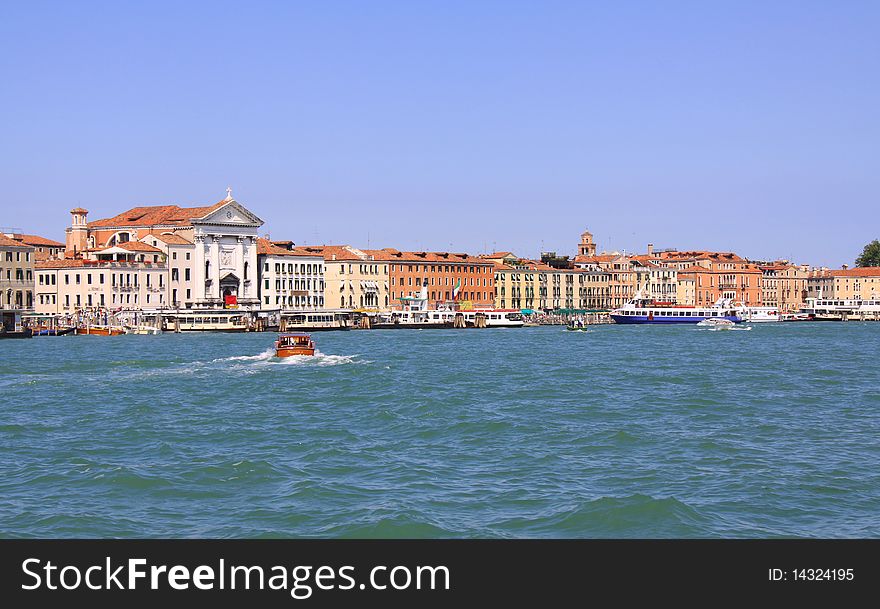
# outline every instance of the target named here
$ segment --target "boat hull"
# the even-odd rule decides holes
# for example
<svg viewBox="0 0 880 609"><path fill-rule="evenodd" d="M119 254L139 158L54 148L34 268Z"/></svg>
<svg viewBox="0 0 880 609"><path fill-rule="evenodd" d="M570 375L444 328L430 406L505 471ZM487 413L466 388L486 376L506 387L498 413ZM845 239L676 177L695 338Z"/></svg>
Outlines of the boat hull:
<svg viewBox="0 0 880 609"><path fill-rule="evenodd" d="M0 339L12 339L31 338L33 335L31 329L26 329L22 331L0 332Z"/></svg>
<svg viewBox="0 0 880 609"><path fill-rule="evenodd" d="M623 315L611 314L611 318L618 324L656 324L665 325L688 324L696 324L707 319L722 319L737 323L742 321L741 317L731 315L727 316L710 317L700 316L684 316L674 317L638 315Z"/></svg>
<svg viewBox="0 0 880 609"><path fill-rule="evenodd" d="M124 328L102 327L89 326L91 327L83 327L77 329L77 334L82 335L114 336L126 334Z"/></svg>
<svg viewBox="0 0 880 609"><path fill-rule="evenodd" d="M74 328L62 328L58 329L52 328L44 328L40 329L36 329L32 332L34 336L62 336L73 332Z"/></svg>
<svg viewBox="0 0 880 609"><path fill-rule="evenodd" d="M276 357L281 357L279 358L294 356L313 356L315 353L315 347L281 347L276 349Z"/></svg>

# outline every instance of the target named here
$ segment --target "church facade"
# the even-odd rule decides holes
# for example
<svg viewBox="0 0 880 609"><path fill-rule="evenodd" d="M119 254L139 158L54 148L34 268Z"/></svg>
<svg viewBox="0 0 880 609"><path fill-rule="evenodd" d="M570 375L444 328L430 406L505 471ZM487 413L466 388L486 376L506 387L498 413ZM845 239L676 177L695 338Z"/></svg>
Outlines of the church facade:
<svg viewBox="0 0 880 609"><path fill-rule="evenodd" d="M92 266L125 264L134 270L155 273L157 268L163 269L165 293L160 308L195 309L213 309L231 306L243 308L258 308L260 304L258 293L258 230L264 224L261 219L232 197L231 189L227 189L227 197L211 206L183 207L172 205L136 207L110 218L88 221L88 211L82 208L73 208L71 225L66 231L65 260L80 260ZM106 297L107 305L114 301Z"/></svg>

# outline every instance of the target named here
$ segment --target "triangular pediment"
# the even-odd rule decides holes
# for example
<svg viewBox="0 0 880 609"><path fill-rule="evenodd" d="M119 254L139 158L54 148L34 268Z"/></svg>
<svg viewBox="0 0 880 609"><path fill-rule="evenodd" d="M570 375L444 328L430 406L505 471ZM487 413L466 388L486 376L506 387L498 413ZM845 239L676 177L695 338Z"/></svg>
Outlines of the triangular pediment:
<svg viewBox="0 0 880 609"><path fill-rule="evenodd" d="M264 223L261 219L235 200L229 200L211 211L202 217L192 219L192 224L224 224L229 225L262 226Z"/></svg>

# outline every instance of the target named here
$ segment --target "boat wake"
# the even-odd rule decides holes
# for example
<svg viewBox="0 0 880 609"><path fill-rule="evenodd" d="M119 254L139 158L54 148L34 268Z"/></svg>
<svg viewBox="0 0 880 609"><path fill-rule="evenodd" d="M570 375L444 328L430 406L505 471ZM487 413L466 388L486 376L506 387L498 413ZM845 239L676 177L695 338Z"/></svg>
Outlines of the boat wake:
<svg viewBox="0 0 880 609"><path fill-rule="evenodd" d="M358 355L338 355L324 354L317 350L314 355L310 356L304 355L296 355L283 358L274 358L271 363L282 365L323 366L333 366L347 364L370 363L364 360L357 360Z"/></svg>
<svg viewBox="0 0 880 609"><path fill-rule="evenodd" d="M256 355L233 356L224 358L220 358L212 360L212 363L216 363L226 361L261 361L268 360L274 356L274 349L270 347L263 352Z"/></svg>
<svg viewBox="0 0 880 609"><path fill-rule="evenodd" d="M357 360L358 355L334 355L321 353L318 349L314 355L296 355L280 358L275 356L275 351L272 347L263 352L255 355L234 356L212 360L212 363L235 362L252 362L259 365L332 366L346 364L369 363L363 360Z"/></svg>

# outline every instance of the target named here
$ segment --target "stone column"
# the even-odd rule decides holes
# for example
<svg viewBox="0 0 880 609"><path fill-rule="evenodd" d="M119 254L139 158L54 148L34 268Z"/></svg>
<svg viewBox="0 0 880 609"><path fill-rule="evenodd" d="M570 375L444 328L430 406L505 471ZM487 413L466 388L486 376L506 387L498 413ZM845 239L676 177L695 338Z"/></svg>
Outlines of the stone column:
<svg viewBox="0 0 880 609"><path fill-rule="evenodd" d="M212 235L210 256L212 276L212 291L211 298L222 300L222 292L220 286L220 258L219 254L220 246L220 235Z"/></svg>

